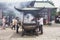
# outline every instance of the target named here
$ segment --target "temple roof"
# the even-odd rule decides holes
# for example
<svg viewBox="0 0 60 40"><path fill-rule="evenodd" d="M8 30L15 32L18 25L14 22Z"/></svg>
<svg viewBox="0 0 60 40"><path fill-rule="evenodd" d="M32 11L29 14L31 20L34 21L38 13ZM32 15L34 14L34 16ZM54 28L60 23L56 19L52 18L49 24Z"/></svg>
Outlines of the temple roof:
<svg viewBox="0 0 60 40"><path fill-rule="evenodd" d="M46 8L57 8L55 6L50 3L52 2L46 1L34 1L28 6L30 7L19 8L15 8L20 11L23 10L41 10L43 7L43 9ZM35 4L33 6L29 6L32 4Z"/></svg>
<svg viewBox="0 0 60 40"><path fill-rule="evenodd" d="M51 8L57 8L55 6L50 3L52 2L46 1L37 1L34 3L34 7L40 7Z"/></svg>

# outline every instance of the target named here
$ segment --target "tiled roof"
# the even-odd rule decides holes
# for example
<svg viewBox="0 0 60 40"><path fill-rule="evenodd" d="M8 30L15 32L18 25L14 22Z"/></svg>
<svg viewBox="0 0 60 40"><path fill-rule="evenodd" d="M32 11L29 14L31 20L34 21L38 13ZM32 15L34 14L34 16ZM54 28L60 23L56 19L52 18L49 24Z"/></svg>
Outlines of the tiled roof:
<svg viewBox="0 0 60 40"><path fill-rule="evenodd" d="M55 8L55 6L50 3L48 2L50 1L44 1L46 2L40 1L36 1L34 5L34 7L40 7L51 8Z"/></svg>

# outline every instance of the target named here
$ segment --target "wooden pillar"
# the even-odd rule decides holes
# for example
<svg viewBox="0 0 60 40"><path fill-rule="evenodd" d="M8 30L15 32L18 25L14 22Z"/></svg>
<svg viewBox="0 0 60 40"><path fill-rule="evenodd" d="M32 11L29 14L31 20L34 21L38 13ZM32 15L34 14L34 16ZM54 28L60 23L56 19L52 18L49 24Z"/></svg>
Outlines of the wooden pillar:
<svg viewBox="0 0 60 40"><path fill-rule="evenodd" d="M50 23L50 9L48 7L48 23Z"/></svg>

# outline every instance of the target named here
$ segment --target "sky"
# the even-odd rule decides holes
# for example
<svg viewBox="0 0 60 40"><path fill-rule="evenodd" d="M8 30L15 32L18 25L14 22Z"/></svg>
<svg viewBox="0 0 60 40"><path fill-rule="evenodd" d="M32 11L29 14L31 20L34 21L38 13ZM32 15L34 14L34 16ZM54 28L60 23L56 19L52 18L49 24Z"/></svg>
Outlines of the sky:
<svg viewBox="0 0 60 40"><path fill-rule="evenodd" d="M21 2L30 1L34 1L32 0L0 0L0 2L9 2L7 3L12 2ZM60 7L60 0L50 0L48 1L52 1L56 7ZM41 0L35 0L38 1L43 1ZM42 0L45 1L47 0Z"/></svg>
<svg viewBox="0 0 60 40"><path fill-rule="evenodd" d="M60 7L60 0L52 0L56 7Z"/></svg>

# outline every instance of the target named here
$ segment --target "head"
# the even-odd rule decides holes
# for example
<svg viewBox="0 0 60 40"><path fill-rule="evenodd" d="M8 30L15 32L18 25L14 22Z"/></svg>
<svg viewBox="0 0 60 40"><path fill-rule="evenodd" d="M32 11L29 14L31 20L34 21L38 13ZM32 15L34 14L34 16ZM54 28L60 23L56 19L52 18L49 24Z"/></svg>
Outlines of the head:
<svg viewBox="0 0 60 40"><path fill-rule="evenodd" d="M6 17L7 16L3 16L4 20Z"/></svg>
<svg viewBox="0 0 60 40"><path fill-rule="evenodd" d="M15 17L15 19L18 19L18 17Z"/></svg>

